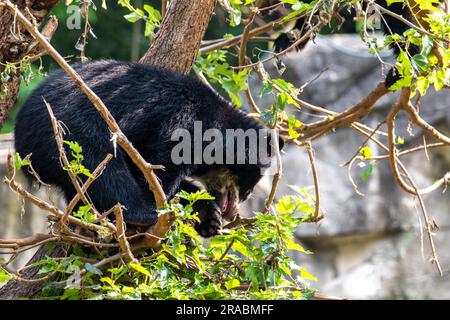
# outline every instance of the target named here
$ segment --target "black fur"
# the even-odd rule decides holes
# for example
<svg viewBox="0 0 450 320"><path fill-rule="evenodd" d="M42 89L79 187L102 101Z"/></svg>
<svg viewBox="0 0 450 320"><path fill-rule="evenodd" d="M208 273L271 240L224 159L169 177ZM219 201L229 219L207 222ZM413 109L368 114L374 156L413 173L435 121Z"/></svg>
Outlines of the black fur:
<svg viewBox="0 0 450 320"><path fill-rule="evenodd" d="M171 149L177 142L170 141L172 132L179 127L192 131L195 120L203 121L203 129L216 128L222 131L226 129L260 129L259 124L195 79L162 69L142 64L112 61L98 61L79 64L73 67L87 84L104 102L124 133L149 163L165 165L165 170L156 172L169 199L182 189L197 190L194 186L187 184L184 178L192 176L202 176L223 166L237 178L242 201L260 179L262 165L217 165L173 164L171 160ZM60 187L69 201L74 197L75 191L67 174L61 167L58 153L48 113L44 104L43 97L50 104L56 117L67 129L65 140L76 141L83 147L84 165L92 172L108 153L115 153L109 129L86 96L63 71L55 71L30 96L18 114L15 129L15 149L23 156L30 154L33 167L43 181ZM157 222L155 202L146 182L141 173L122 150L118 147L117 155L109 164L104 172L90 187L89 195L98 211L104 212L119 202L126 207L125 218L127 222L147 225ZM216 205L203 203L199 209L203 224L197 228L202 235L210 236L217 233L217 222Z"/></svg>

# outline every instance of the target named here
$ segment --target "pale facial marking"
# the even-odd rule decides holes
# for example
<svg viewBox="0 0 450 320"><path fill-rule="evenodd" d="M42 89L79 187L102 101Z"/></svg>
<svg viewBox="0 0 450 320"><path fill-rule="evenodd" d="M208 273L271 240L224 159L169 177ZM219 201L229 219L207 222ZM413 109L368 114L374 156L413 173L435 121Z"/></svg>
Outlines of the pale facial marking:
<svg viewBox="0 0 450 320"><path fill-rule="evenodd" d="M238 214L239 202L239 189L237 181L237 177L228 170L224 168L217 170L212 170L201 176L193 176L192 178L200 182L211 195L216 197L216 201L221 209L223 218L229 221L233 221Z"/></svg>

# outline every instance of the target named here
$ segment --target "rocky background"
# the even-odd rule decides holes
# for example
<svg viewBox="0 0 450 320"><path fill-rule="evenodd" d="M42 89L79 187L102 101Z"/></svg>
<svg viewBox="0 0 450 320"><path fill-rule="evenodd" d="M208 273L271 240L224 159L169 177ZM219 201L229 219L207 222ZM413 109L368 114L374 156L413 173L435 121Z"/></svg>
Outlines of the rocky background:
<svg viewBox="0 0 450 320"><path fill-rule="evenodd" d="M450 299L450 201L449 192L442 189L424 197L429 213L439 226L435 240L439 257L444 273L442 278L429 260L428 242L424 233L424 245L422 251L419 219L421 213L413 197L402 191L393 180L388 162L378 161L367 182L360 179L364 169L354 165L352 175L365 197L356 194L347 176L347 168L340 166L351 158L365 139L350 129L344 128L328 135L313 143L321 188L321 203L326 216L319 224L306 224L299 227L297 234L299 241L308 249L314 251L312 255L299 254L296 259L320 280L311 285L319 289L322 293L359 299ZM304 88L300 98L317 105L336 111L341 111L353 105L373 89L382 78L383 69L378 59L367 54L357 35L336 35L331 37L321 37L312 42L300 53L293 53L282 59L288 68L283 76L298 87L313 79L312 83ZM44 232L46 227L45 215L22 201L4 185L0 185L0 238L22 237L39 231ZM450 166L450 152L448 148L428 150L430 162L423 151L403 157L404 162L419 186L427 186L447 172ZM288 186L294 184L302 187L312 185L312 177L306 150L287 145L283 155L283 177L277 195L294 194ZM421 102L421 115L444 133L450 133L450 91L428 94ZM242 211L248 214L261 209L271 185L270 177L265 177ZM392 93L380 100L371 116L364 123L373 127L383 119L397 96ZM405 116L397 118L398 134L406 139L405 148L423 143L420 132L413 129L413 135L399 128L406 128L407 120ZM5 175L6 150L12 146L11 137L2 137L0 141L0 177ZM56 192L39 191L42 196L52 196L56 202L60 201ZM279 77L273 65L269 62L266 67L274 77ZM307 112L299 112L297 118L303 119L315 116ZM273 101L259 101L259 105L269 105ZM373 152L378 149L369 144Z"/></svg>

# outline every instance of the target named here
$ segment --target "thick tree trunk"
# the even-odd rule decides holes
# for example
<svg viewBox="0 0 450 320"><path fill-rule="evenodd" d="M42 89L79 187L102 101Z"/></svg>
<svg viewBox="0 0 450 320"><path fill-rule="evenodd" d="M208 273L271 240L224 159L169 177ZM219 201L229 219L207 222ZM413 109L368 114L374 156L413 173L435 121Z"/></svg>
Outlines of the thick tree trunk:
<svg viewBox="0 0 450 320"><path fill-rule="evenodd" d="M200 0L196 1L174 0L170 2L170 6L155 40L152 46L139 62L153 64L187 74L191 69L209 21L214 11L216 0ZM22 282L10 280L4 287L0 288L0 299L7 299L32 298L38 296L41 292L42 286L42 282ZM46 256L57 257L63 256L65 252L59 245L47 252L42 246L37 252L28 264L34 263ZM27 279L33 279L37 277L38 268L31 268L24 271L22 276ZM8 13L0 11L0 22L2 16ZM1 23L0 24L1 30L4 30ZM57 0L45 0L48 2ZM10 107L13 103L6 105ZM2 122L0 117L0 128ZM43 0L39 0L41 4Z"/></svg>
<svg viewBox="0 0 450 320"><path fill-rule="evenodd" d="M12 32L12 30L17 31L22 30L14 18L6 7L0 6L0 64L19 62L24 56L28 54L34 42L32 36L26 32ZM0 117L0 129L1 129L17 99L20 82L20 73L9 74L9 79L4 83L0 83ZM32 14L37 24L38 24L47 16L49 12L59 0L14 0L13 3L17 5L19 9L23 11L27 5L27 11ZM4 71L4 66L0 65L0 73Z"/></svg>
<svg viewBox="0 0 450 320"><path fill-rule="evenodd" d="M0 91L0 129L2 129L3 125L7 119L12 108L17 101L20 83L20 76L19 72L14 74L10 75L10 77L6 83L0 83L1 86ZM4 67L0 65L0 73L3 71Z"/></svg>
<svg viewBox="0 0 450 320"><path fill-rule="evenodd" d="M175 0L170 1L168 10L159 30L152 46L142 58L139 62L152 64L174 70L187 75L191 69L208 24L215 8L216 0L199 0L195 1Z"/></svg>

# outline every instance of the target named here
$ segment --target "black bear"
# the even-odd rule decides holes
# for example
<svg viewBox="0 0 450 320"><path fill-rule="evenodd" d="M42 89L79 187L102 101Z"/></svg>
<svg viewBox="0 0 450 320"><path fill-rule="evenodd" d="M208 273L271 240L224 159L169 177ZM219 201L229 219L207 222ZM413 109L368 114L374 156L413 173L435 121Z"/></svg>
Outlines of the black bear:
<svg viewBox="0 0 450 320"><path fill-rule="evenodd" d="M163 165L166 169L156 171L168 199L181 190L192 192L198 190L198 180L215 199L214 201L200 201L196 206L201 222L195 227L202 236L212 236L218 233L222 219L231 220L236 216L239 203L247 198L262 175L262 171L270 165L270 158L273 154L270 148L271 135L255 120L233 106L200 81L174 72L143 64L103 60L78 64L73 67L86 83L103 101L129 140L149 163ZM15 146L18 153L23 156L30 154L33 167L43 182L60 187L69 201L77 194L67 174L62 168L48 112L43 99L49 103L57 120L61 122L66 131L64 140L78 142L83 148L84 164L91 172L109 153L116 154L103 173L91 186L88 193L96 209L102 213L119 202L126 207L125 218L128 224L149 225L158 221L154 198L142 174L123 151L119 148L115 149L109 129L86 96L61 69L50 75L30 96L18 114L15 127ZM210 130L223 134L223 139L215 138L215 142L223 142L223 150L214 149L213 158L218 151L228 154L225 162L189 161L174 161L173 150L181 143L172 137L176 131L193 135L198 123L203 131ZM192 153L196 157L208 147L207 141L200 141L200 150L194 148L194 143L186 153ZM240 132L246 141L243 149L237 150L239 135L227 135L230 130ZM252 130L264 132L251 142L247 133ZM268 157L253 157L254 153L262 150L262 144ZM255 151L252 145L260 148ZM230 161L229 154L235 157Z"/></svg>

